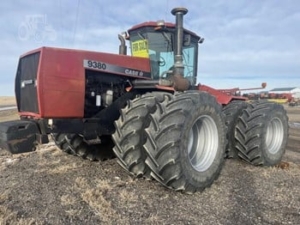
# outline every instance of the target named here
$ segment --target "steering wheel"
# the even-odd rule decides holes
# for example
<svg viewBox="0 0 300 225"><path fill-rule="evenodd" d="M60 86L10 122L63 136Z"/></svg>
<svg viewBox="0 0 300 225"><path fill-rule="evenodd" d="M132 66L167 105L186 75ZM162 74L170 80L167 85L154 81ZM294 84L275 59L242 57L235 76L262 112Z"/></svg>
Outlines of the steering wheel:
<svg viewBox="0 0 300 225"><path fill-rule="evenodd" d="M163 67L164 66L166 65L165 59L161 56L160 55L160 60L158 62L159 66Z"/></svg>

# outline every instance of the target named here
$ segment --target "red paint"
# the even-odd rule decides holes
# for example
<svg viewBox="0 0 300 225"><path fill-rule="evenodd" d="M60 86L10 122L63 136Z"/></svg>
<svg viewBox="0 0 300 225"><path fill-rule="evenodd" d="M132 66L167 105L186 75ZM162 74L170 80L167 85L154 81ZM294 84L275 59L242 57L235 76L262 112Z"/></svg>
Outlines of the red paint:
<svg viewBox="0 0 300 225"><path fill-rule="evenodd" d="M232 101L235 100L243 100L243 101L247 100L247 98L239 96L235 96L227 94L226 93L213 88L205 85L200 85L199 83L198 88L198 90L203 91L205 91L212 95L216 97L216 101L217 100L219 104L226 105Z"/></svg>
<svg viewBox="0 0 300 225"><path fill-rule="evenodd" d="M156 89L159 90L170 92L175 92L175 89L172 87L165 86L159 85L155 85Z"/></svg>
<svg viewBox="0 0 300 225"><path fill-rule="evenodd" d="M85 79L85 69L83 66L83 59L98 61L123 67L125 67L143 71L150 72L150 68L149 59L121 55L88 51L43 47L30 52L29 52L23 56L37 52L41 52L37 78L37 93L39 109L39 115L31 112L20 112L20 115L25 116L32 116L38 118L62 118L66 117L71 118L82 118L84 114ZM124 74L120 74L119 75L124 76Z"/></svg>
<svg viewBox="0 0 300 225"><path fill-rule="evenodd" d="M37 93L39 109L39 114L28 112L20 112L20 116L28 116L38 118L83 118L84 114L85 80L85 69L83 66L83 59L99 61L110 64L142 71L150 72L150 65L148 59L122 55L87 51L44 47L30 52L22 56L38 52L40 52L40 60L38 68L37 83ZM223 92L204 85L198 85L198 89L201 91L205 91L216 97L217 101L224 106L233 100L246 100L246 98L229 95ZM156 88L160 90L169 91L173 92L175 88L156 85ZM123 74L118 74L121 76L126 76Z"/></svg>

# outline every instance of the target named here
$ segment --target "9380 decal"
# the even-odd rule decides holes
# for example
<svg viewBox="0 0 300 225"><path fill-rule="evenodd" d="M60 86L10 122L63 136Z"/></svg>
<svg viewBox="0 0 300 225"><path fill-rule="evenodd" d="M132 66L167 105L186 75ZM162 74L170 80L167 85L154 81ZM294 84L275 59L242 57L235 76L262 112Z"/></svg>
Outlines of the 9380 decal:
<svg viewBox="0 0 300 225"><path fill-rule="evenodd" d="M99 61L87 59L85 59L84 58L83 63L84 68L101 71L106 71L104 72L109 73L122 74L137 77L135 76L144 77L151 77L151 76L150 72L139 70L134 69L120 66L110 64Z"/></svg>
<svg viewBox="0 0 300 225"><path fill-rule="evenodd" d="M102 70L106 70L107 66L105 63L97 61L88 60L84 60L84 64L86 64L83 66L90 68L98 69Z"/></svg>

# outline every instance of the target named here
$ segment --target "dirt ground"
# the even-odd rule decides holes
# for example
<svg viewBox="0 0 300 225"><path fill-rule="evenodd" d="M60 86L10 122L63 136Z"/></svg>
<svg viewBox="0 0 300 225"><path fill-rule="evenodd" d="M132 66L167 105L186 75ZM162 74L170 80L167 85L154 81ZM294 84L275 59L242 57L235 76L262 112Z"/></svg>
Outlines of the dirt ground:
<svg viewBox="0 0 300 225"><path fill-rule="evenodd" d="M291 125L289 140L285 155L281 167L264 168L251 166L239 160L227 160L219 178L212 186L201 193L189 195L174 192L164 188L156 182L140 179L133 179L117 164L115 159L99 162L92 162L62 153L51 142L35 152L13 156L0 149L0 224L106 224L240 224L300 224L300 108L287 107ZM0 121L18 118L15 110L0 111Z"/></svg>

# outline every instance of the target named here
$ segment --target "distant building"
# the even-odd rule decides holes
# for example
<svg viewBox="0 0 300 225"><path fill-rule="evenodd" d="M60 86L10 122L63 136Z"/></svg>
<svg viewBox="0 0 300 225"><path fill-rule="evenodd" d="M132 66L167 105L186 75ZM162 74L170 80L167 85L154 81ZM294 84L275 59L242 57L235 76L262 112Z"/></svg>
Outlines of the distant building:
<svg viewBox="0 0 300 225"><path fill-rule="evenodd" d="M292 96L292 97L296 98L300 98L300 88L298 87L286 87L284 88L275 88L269 91L269 94L291 94Z"/></svg>

